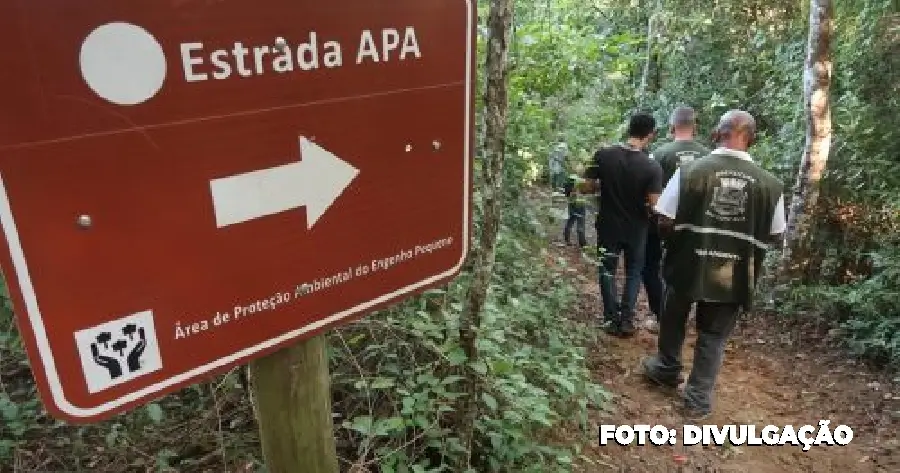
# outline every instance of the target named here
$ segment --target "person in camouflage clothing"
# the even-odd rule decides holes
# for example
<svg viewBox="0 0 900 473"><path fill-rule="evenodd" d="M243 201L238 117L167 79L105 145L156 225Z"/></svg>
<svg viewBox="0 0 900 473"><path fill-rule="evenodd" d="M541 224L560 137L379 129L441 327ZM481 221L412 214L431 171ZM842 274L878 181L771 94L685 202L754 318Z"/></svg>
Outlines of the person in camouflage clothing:
<svg viewBox="0 0 900 473"><path fill-rule="evenodd" d="M551 190L555 192L560 190L565 185L565 167L569 152L568 146L564 140L565 136L559 133L558 141L551 149L548 161L548 170L550 177Z"/></svg>
<svg viewBox="0 0 900 473"><path fill-rule="evenodd" d="M564 230L564 239L567 245L571 245L571 230L575 226L579 244L579 248L584 248L587 244L585 232L585 222L587 207L586 197L577 189L582 180L576 173L569 176L564 186L564 193L568 200L568 218Z"/></svg>
<svg viewBox="0 0 900 473"><path fill-rule="evenodd" d="M643 372L647 379L667 388L676 388L679 382L688 315L695 301L697 338L691 372L681 394L685 417L693 422L707 418L712 413L712 397L717 376L723 360L725 346L736 324L740 312L750 308L766 252L770 245L779 240L786 227L782 182L755 163L747 151L755 140L756 130L755 119L746 111L732 110L722 116L713 136L718 147L707 156L679 168L665 187L655 207L660 216L660 229L666 239L663 277L667 285L666 298L660 323L656 355L642 360Z"/></svg>

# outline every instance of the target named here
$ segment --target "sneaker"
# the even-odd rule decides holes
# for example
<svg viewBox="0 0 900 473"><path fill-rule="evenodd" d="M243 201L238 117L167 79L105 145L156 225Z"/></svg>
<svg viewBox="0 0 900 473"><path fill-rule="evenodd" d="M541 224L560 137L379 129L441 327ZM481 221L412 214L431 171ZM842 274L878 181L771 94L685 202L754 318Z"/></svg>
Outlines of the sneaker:
<svg viewBox="0 0 900 473"><path fill-rule="evenodd" d="M643 329L650 333L655 334L659 334L659 326L658 321L654 318L648 318L643 324Z"/></svg>

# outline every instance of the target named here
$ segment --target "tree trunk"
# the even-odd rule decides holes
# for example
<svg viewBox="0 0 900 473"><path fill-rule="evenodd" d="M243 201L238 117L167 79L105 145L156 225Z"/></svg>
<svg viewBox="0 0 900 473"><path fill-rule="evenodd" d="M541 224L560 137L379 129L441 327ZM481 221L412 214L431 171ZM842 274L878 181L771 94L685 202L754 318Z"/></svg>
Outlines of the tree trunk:
<svg viewBox="0 0 900 473"><path fill-rule="evenodd" d="M637 103L638 109L643 109L651 67L651 63L653 60L653 45L655 33L654 29L656 17L661 10L661 0L657 0L655 10L651 12L648 18L647 31L647 46L644 64L639 87L637 91Z"/></svg>
<svg viewBox="0 0 900 473"><path fill-rule="evenodd" d="M819 196L820 180L825 169L830 150L832 136L831 113L829 95L833 67L830 52L833 33L833 6L831 0L811 0L810 9L807 54L804 69L804 94L807 128L805 145L791 201L782 257L782 279L796 274L801 265L799 260L803 257L801 249L810 237L813 216Z"/></svg>
<svg viewBox="0 0 900 473"><path fill-rule="evenodd" d="M489 37L485 67L486 83L484 102L485 132L481 190L483 213L479 244L473 252L473 278L467 290L466 303L460 322L460 341L470 364L479 360L477 342L481 325L483 309L492 277L497 236L501 222L503 171L506 142L508 100L507 96L508 56L513 7L513 0L491 0L490 12L488 21ZM472 463L479 461L478 444L475 438L474 428L478 415L481 389L478 377L472 373L466 379L467 395L459 415L459 430L461 438L469 453L464 469L472 468Z"/></svg>
<svg viewBox="0 0 900 473"><path fill-rule="evenodd" d="M261 441L267 469L269 473L339 473L333 429L331 397L325 336L320 335L252 362L250 368Z"/></svg>

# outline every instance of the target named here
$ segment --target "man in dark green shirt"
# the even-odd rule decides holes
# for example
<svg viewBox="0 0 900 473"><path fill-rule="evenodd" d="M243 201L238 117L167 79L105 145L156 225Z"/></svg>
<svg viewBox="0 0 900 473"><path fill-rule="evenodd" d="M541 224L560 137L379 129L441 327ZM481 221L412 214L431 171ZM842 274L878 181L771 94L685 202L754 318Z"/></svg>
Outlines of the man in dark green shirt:
<svg viewBox="0 0 900 473"><path fill-rule="evenodd" d="M657 355L642 360L645 377L665 387L676 387L682 367L681 353L685 339L687 318L692 304L696 302L697 338L692 369L682 393L686 417L694 421L705 419L712 412L712 395L726 345L742 309L750 308L768 246L779 239L785 228L783 182L757 165L746 151L755 141L756 128L754 118L748 112L733 110L723 115L713 136L719 147L710 154L676 170L657 202L656 210L661 216L660 228L664 236L668 233L663 276L667 285L666 298L660 323Z"/></svg>
<svg viewBox="0 0 900 473"><path fill-rule="evenodd" d="M695 111L690 107L682 106L676 108L669 117L669 131L674 140L659 146L651 156L657 160L663 171L663 185L668 182L679 167L709 154L710 150L701 144L694 140L696 129L696 118ZM648 232L645 254L645 265L642 272L642 278L650 309L655 318L648 321L646 327L649 332L656 332L658 328L658 320L662 310L663 294L663 283L660 273L663 250L655 219Z"/></svg>

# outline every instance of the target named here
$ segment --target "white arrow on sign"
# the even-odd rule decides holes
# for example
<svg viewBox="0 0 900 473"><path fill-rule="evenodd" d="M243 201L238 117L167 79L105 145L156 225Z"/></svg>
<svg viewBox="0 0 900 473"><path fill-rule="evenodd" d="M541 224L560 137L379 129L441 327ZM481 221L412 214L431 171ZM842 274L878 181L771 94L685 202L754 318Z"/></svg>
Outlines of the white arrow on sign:
<svg viewBox="0 0 900 473"><path fill-rule="evenodd" d="M340 195L358 174L359 170L304 137L299 137L301 161L217 179L210 180L210 187L217 227L219 228L275 214L305 206L307 211L307 225L309 230Z"/></svg>

